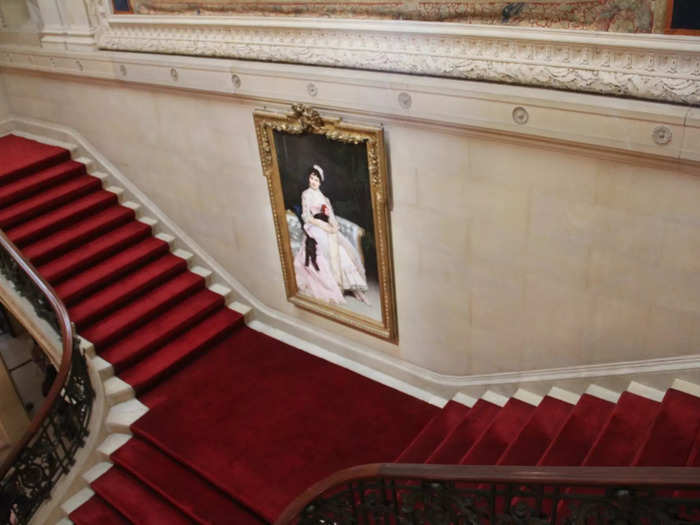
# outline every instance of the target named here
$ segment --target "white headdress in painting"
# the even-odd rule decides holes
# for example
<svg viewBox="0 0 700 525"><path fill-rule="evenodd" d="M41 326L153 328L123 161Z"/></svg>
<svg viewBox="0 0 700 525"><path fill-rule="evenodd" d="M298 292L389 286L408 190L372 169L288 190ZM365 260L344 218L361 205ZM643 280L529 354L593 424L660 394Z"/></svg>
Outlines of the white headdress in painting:
<svg viewBox="0 0 700 525"><path fill-rule="evenodd" d="M318 172L322 182L323 180L324 182L324 172L322 168L318 165L313 165L313 168Z"/></svg>

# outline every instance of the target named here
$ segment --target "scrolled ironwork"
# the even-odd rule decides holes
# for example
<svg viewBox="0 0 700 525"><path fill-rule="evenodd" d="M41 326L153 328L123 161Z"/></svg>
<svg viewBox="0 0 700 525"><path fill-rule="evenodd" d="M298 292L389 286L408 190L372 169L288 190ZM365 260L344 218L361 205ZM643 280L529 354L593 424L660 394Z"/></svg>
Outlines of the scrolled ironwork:
<svg viewBox="0 0 700 525"><path fill-rule="evenodd" d="M49 300L33 279L25 272L17 261L13 254L4 249L0 249L0 272L14 287L17 293L28 300L39 317L45 320L60 334L60 326L55 312Z"/></svg>
<svg viewBox="0 0 700 525"><path fill-rule="evenodd" d="M8 472L0 482L0 491L4 494L12 494L11 510L15 516L17 523L28 523L31 517L42 502L49 497L51 489L62 475L67 474L74 463L75 454L85 444L94 394L89 377L84 356L76 346L74 350L70 375L52 409L42 422L40 428L28 445L24 447Z"/></svg>
<svg viewBox="0 0 700 525"><path fill-rule="evenodd" d="M621 525L696 525L700 523L700 474L697 468L630 468L573 467L569 468L545 467L489 467L405 465L377 464L342 471L312 487L290 505L277 521L276 525L594 525L610 524Z"/></svg>
<svg viewBox="0 0 700 525"><path fill-rule="evenodd" d="M38 274L31 264L22 257L18 249L0 231L0 273L14 286L14 291L28 300L39 317L44 319L58 332L62 345L61 363L54 383L26 433L14 447L0 467L0 522L21 525L28 523L41 504L49 497L52 489L60 477L67 473L75 462L75 454L85 444L95 394L90 379L86 359L66 309L53 290Z"/></svg>
<svg viewBox="0 0 700 525"><path fill-rule="evenodd" d="M626 487L608 489L602 498L579 502L572 511L568 521L573 525L586 525L590 523L636 524L641 523L652 525L667 525L696 524L700 523L700 500L683 498L648 488Z"/></svg>

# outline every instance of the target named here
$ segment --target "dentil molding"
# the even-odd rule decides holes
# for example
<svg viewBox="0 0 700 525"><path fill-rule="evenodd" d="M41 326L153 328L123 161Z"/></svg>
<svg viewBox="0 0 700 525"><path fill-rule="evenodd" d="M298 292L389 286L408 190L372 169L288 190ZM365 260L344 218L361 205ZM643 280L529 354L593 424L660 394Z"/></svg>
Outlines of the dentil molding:
<svg viewBox="0 0 700 525"><path fill-rule="evenodd" d="M220 57L340 67L488 81L631 97L700 106L700 38L687 36L645 35L423 22L323 19L243 16L239 17L112 15L105 0L90 0L94 18L98 23L97 41L101 49Z"/></svg>

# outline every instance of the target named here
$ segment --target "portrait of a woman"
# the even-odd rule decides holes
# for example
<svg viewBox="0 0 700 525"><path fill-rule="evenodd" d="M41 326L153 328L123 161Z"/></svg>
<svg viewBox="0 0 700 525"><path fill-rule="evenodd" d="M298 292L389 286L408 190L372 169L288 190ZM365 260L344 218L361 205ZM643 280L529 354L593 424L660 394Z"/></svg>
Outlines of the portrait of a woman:
<svg viewBox="0 0 700 525"><path fill-rule="evenodd" d="M326 121L315 110L302 105L293 105L293 113L280 114L261 109L254 113L262 164L270 196L286 297L294 306L393 342L397 339L388 201L389 188L386 178L386 166L382 127L348 123L337 117Z"/></svg>
<svg viewBox="0 0 700 525"><path fill-rule="evenodd" d="M294 257L294 267L299 291L316 299L333 304L345 304L347 294L368 305L366 293L368 289L365 269L360 255L357 250L339 230L339 226L330 199L320 190L326 176L322 167L314 164L308 171L308 187L301 193L301 220L305 238Z"/></svg>

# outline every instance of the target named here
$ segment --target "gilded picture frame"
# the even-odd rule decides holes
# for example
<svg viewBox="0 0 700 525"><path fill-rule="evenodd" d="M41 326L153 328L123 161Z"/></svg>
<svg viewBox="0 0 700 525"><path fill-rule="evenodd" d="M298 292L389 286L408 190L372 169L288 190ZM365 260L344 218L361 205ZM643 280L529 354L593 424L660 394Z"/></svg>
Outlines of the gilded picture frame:
<svg viewBox="0 0 700 525"><path fill-rule="evenodd" d="M267 181L287 299L298 307L394 343L398 343L398 334L388 198L387 166L382 127L345 122L338 117L322 116L310 106L295 104L287 114L260 109L253 112L263 173Z"/></svg>

